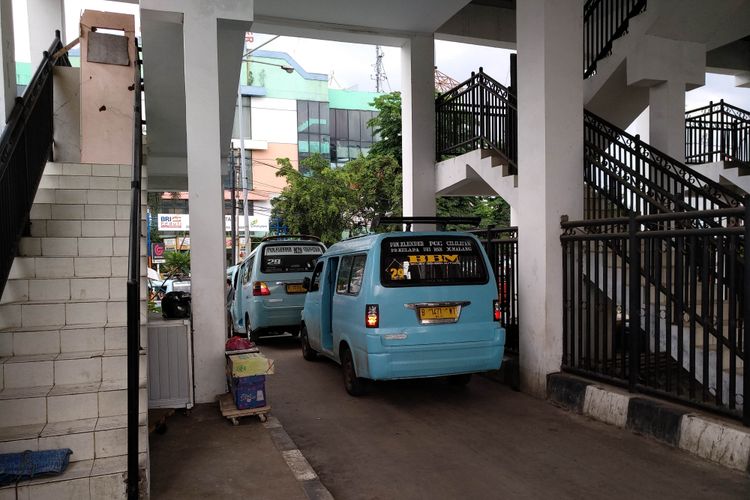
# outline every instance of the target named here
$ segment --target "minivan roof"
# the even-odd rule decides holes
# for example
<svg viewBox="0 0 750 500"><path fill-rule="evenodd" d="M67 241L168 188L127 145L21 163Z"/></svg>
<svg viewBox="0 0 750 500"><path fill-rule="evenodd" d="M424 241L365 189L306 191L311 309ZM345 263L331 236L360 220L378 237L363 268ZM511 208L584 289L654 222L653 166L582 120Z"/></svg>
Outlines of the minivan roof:
<svg viewBox="0 0 750 500"><path fill-rule="evenodd" d="M353 238L336 243L327 249L325 255L327 256L368 250L376 245L386 237L407 237L444 236L448 235L467 236L477 239L474 235L465 232L447 231L423 231L421 232L389 232L372 234Z"/></svg>

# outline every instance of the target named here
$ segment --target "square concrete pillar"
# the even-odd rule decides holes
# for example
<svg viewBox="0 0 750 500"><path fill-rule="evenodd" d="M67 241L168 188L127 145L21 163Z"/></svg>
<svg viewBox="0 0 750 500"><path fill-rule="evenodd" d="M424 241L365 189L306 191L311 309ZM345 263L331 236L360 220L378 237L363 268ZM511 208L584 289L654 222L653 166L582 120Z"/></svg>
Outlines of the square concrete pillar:
<svg viewBox="0 0 750 500"><path fill-rule="evenodd" d="M649 145L671 156L680 162L684 162L685 156L685 83L681 81L670 80L649 87Z"/></svg>
<svg viewBox="0 0 750 500"><path fill-rule="evenodd" d="M559 371L562 351L562 261L560 217L567 214L572 220L582 218L583 196L583 107L582 30L583 0L525 0L517 3L519 143L519 203L517 209L519 236L520 363L522 390L541 397L545 396L547 374Z"/></svg>
<svg viewBox="0 0 750 500"><path fill-rule="evenodd" d="M60 30L63 44L67 43L64 20L64 11L63 0L27 0L29 40L31 63L32 69L36 69L42 60L43 52L48 50L54 38L55 30ZM78 34L74 33L74 39Z"/></svg>
<svg viewBox="0 0 750 500"><path fill-rule="evenodd" d="M434 37L418 35L410 38L402 47L402 156L403 216L432 216L436 215L435 184L435 99L434 76ZM415 230L421 229L415 226Z"/></svg>

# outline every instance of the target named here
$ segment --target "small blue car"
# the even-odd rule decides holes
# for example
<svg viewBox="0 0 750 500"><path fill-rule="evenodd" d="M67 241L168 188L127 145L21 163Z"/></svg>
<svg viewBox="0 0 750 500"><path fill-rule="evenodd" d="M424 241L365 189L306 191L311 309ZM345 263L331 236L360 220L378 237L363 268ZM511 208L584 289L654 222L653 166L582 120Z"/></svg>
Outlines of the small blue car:
<svg viewBox="0 0 750 500"><path fill-rule="evenodd" d="M239 266L234 272L231 284L233 295L229 294L231 299L229 311L234 331L243 332L251 339L256 340L261 336L279 334L287 332L297 335L299 331L301 310L303 306L306 290L303 284L303 279L310 276L317 260L325 252L325 247L316 237L300 236L276 236L264 238L261 242Z"/></svg>
<svg viewBox="0 0 750 500"><path fill-rule="evenodd" d="M302 314L301 339L303 358L313 361L319 353L342 365L345 388L353 396L364 392L365 379L380 380L449 376L452 381L462 384L468 383L472 373L499 369L503 358L505 331L500 325L498 293L489 259L477 238L469 233L443 232L391 232L354 238L332 245L318 261L309 281Z"/></svg>

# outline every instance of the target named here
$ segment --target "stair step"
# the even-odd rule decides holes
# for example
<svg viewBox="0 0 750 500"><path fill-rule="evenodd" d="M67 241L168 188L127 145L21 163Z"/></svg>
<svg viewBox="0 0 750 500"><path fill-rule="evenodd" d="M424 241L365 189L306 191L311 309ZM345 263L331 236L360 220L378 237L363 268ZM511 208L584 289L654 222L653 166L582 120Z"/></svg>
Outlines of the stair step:
<svg viewBox="0 0 750 500"><path fill-rule="evenodd" d="M0 331L4 330L31 327L39 330L48 329L43 327L58 325L84 325L92 322L111 323L126 323L126 312L127 304L126 300L87 299L83 300L28 302L18 304L12 303L0 305ZM145 321L147 314L147 303L144 296L139 305L141 319Z"/></svg>
<svg viewBox="0 0 750 500"><path fill-rule="evenodd" d="M130 178L132 175L132 166L128 164L109 164L71 163L49 162L45 166L44 177L59 176L67 177L72 176L116 177ZM144 178L148 176L145 167L142 174Z"/></svg>
<svg viewBox="0 0 750 500"><path fill-rule="evenodd" d="M39 278L43 279L56 278L67 278L126 277L128 272L128 256L114 256L112 257L18 257L14 259L8 280ZM145 255L141 257L141 276L146 277L147 259Z"/></svg>
<svg viewBox="0 0 750 500"><path fill-rule="evenodd" d="M0 330L0 357L5 357L44 354L61 354L85 352L109 352L126 349L127 335L127 327L125 323L114 322L110 323L74 325L57 325L53 327ZM147 335L146 321L141 321L141 345L147 345Z"/></svg>
<svg viewBox="0 0 750 500"><path fill-rule="evenodd" d="M94 418L45 425L39 435L35 436L28 430L26 435L19 439L11 439L0 441L0 453L15 453L27 450L35 451L48 449L69 448L74 452L70 457L71 463L80 461L114 457L127 453L127 434L126 415L122 416L108 425L103 425L102 429L96 429L102 419ZM146 412L139 414L139 448L145 451L147 443L147 437ZM44 434L49 426L54 426L51 434ZM30 429L32 426L24 426Z"/></svg>
<svg viewBox="0 0 750 500"><path fill-rule="evenodd" d="M63 204L35 203L30 210L30 219L53 220L130 220L130 205L110 204L86 204L82 202L78 204ZM146 218L145 211L141 210L141 220L145 222Z"/></svg>
<svg viewBox="0 0 750 500"><path fill-rule="evenodd" d="M127 278L123 277L110 278L104 277L96 278L57 278L47 279L9 280L6 291L0 300L0 304L11 304L38 303L54 301L85 300L125 300L127 293ZM140 290L141 297L146 297L147 287L146 280L142 280Z"/></svg>
<svg viewBox="0 0 750 500"><path fill-rule="evenodd" d="M75 204L130 205L132 194L130 187L130 179L76 176L62 177L56 182L52 182L47 178L47 184L58 184L58 187L40 187L35 195L34 204L49 204L66 205ZM142 192L141 203L146 204L146 192Z"/></svg>
<svg viewBox="0 0 750 500"><path fill-rule="evenodd" d="M9 357L0 359L4 389L0 393L0 399L37 397L54 395L75 394L102 390L102 386L110 391L121 387L127 373L127 353L124 349L100 352L80 352ZM144 349L140 356L140 371L145 374L147 362ZM42 390L46 387L47 391Z"/></svg>
<svg viewBox="0 0 750 500"><path fill-rule="evenodd" d="M19 243L19 256L24 257L96 257L129 256L129 237L50 237L45 237L26 237L21 239ZM145 253L146 241L141 239L141 252Z"/></svg>
<svg viewBox="0 0 750 500"><path fill-rule="evenodd" d="M18 498L51 498L100 499L123 499L127 498L126 484L124 480L124 474L127 469L127 455L118 455L117 456L72 462L61 475L42 477L18 483ZM0 488L0 498L16 498L16 485ZM148 458L146 453L142 451L139 455L139 466L142 470L148 468Z"/></svg>
<svg viewBox="0 0 750 500"><path fill-rule="evenodd" d="M39 238L46 237L129 237L130 229L130 220L97 220L31 219L31 236ZM141 221L141 235L146 235L146 220Z"/></svg>

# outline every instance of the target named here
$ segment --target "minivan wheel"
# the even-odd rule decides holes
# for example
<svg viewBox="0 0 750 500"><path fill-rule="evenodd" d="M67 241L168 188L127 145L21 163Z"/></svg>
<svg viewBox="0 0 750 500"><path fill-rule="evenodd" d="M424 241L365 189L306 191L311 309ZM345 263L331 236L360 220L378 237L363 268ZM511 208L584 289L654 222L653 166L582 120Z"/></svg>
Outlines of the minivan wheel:
<svg viewBox="0 0 750 500"><path fill-rule="evenodd" d="M316 360L317 356L317 352L310 346L308 338L308 333L306 327L302 327L300 334L302 354L304 359L308 361L312 361Z"/></svg>
<svg viewBox="0 0 750 500"><path fill-rule="evenodd" d="M341 361L345 388L348 393L353 396L360 396L364 394L365 390L365 381L361 378L357 377L352 355L350 349L347 347L341 351Z"/></svg>
<svg viewBox="0 0 750 500"><path fill-rule="evenodd" d="M257 332L253 332L250 328L249 321L249 317L246 316L245 321L245 335L247 339L251 340L256 343L257 343L259 337Z"/></svg>

